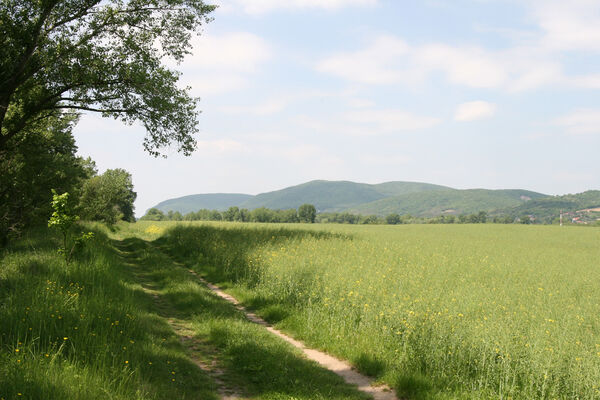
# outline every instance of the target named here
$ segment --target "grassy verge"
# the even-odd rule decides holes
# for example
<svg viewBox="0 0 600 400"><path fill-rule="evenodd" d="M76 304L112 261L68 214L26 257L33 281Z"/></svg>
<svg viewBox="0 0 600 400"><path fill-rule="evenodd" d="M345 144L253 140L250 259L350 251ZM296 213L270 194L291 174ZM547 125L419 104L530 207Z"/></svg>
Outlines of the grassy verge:
<svg viewBox="0 0 600 400"><path fill-rule="evenodd" d="M196 280L183 266L178 264L151 243L138 238L128 238L117 244L131 262L136 279L148 290L154 294L154 300L161 316L168 319L178 332L188 343L192 356L211 368L224 387L232 389L238 396L256 399L341 399L364 399L368 397L348 385L338 376L303 358L299 350L267 332L264 328L250 322L242 314L225 301L221 299Z"/></svg>
<svg viewBox="0 0 600 400"><path fill-rule="evenodd" d="M200 284L183 266L176 263L156 246L140 237L130 237L135 228L122 224L111 232L95 224L96 237L68 267L56 252L59 239L46 229L34 231L2 252L0 280L0 399L161 399L166 398L211 400L229 394L260 400L283 399L367 399L336 375L305 359L298 350L246 320L241 313ZM147 239L156 236L156 232L136 232Z"/></svg>
<svg viewBox="0 0 600 400"><path fill-rule="evenodd" d="M190 361L177 337L167 322L157 315L150 299L134 280L107 236L99 232L81 256L68 266L56 252L59 240L54 234L46 229L28 232L26 236L0 253L0 399L160 399L169 397L181 399L217 399L213 382Z"/></svg>

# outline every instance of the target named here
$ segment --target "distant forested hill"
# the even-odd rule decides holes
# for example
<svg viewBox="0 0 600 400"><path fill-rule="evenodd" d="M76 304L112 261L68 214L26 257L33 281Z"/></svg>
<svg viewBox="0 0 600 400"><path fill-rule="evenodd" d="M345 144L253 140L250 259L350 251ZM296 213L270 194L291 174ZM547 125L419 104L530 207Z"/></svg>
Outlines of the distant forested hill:
<svg viewBox="0 0 600 400"><path fill-rule="evenodd" d="M442 190L425 191L389 197L355 207L348 211L363 214L373 214L383 216L395 213L402 215L407 214L422 217L431 217L446 214L451 214L455 215L475 213L481 211L489 212L501 208L515 207L533 200L547 197L543 194L524 190L503 190L469 189L465 190L451 189L440 189Z"/></svg>
<svg viewBox="0 0 600 400"><path fill-rule="evenodd" d="M540 222L551 222L558 217L561 211L565 213L574 213L580 210L595 208L600 207L600 190L591 190L577 194L571 194L559 196L550 196L524 203L517 207L501 209L497 210L494 214L503 214L518 217L524 215L532 215Z"/></svg>
<svg viewBox="0 0 600 400"><path fill-rule="evenodd" d="M600 207L600 191L593 190L578 194L559 196L548 196L544 194L520 189L504 190L471 189L461 190L427 183L395 181L378 184L369 184L346 181L334 181L317 180L254 196L246 194L197 194L164 201L155 206L164 212L178 211L184 214L202 209L207 209L223 211L232 206L250 209L264 207L272 209L294 209L305 203L313 204L319 212L348 212L357 214L386 216L393 213L402 215L409 214L419 217L431 217L450 214L459 215L487 211L491 216L500 215L519 217L525 215L532 215L540 222L549 222L558 215L561 209L565 212L575 212L583 209Z"/></svg>
<svg viewBox="0 0 600 400"><path fill-rule="evenodd" d="M317 180L276 191L260 194L243 203L242 206L249 209L264 207L274 209L283 209L296 208L305 203L313 204L319 212L340 212L359 205L381 199L391 195L424 191L442 188L441 186L424 183L406 182L388 182L374 185L347 181L331 181Z"/></svg>
<svg viewBox="0 0 600 400"><path fill-rule="evenodd" d="M192 195L166 200L153 207L165 212L172 211L178 211L183 214L184 214L201 209L207 209L223 211L232 206L236 206L253 197L252 195L240 194L213 193L215 194L200 194Z"/></svg>

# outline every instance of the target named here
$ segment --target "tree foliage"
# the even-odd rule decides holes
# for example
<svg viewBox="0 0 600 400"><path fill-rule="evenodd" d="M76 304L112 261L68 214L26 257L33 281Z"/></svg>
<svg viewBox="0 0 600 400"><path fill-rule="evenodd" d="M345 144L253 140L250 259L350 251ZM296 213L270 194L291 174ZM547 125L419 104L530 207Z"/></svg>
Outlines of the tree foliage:
<svg viewBox="0 0 600 400"><path fill-rule="evenodd" d="M99 112L103 115L120 119L127 123L138 121L145 126L147 133L144 143L145 150L156 157L169 144L176 143L179 151L188 154L193 151L197 119L196 100L189 95L188 90L177 87L179 74L164 66L163 61L168 58L180 62L189 51L192 33L199 30L215 7L196 0L0 0L0 151L6 150L10 139L22 132L35 132L61 110L85 110Z"/></svg>
<svg viewBox="0 0 600 400"><path fill-rule="evenodd" d="M148 210L145 215L140 218L140 220L155 221L162 221L168 219L167 216L165 216L164 212L158 209L153 207Z"/></svg>
<svg viewBox="0 0 600 400"><path fill-rule="evenodd" d="M48 227L52 227L57 229L61 232L63 239L62 245L59 249L59 253L63 255L67 264L69 264L76 250L82 247L85 242L93 237L93 232L87 232L77 237L73 237L73 225L80 219L74 213L69 203L69 193L67 192L59 195L53 188L51 206L53 210L52 214L48 222Z"/></svg>
<svg viewBox="0 0 600 400"><path fill-rule="evenodd" d="M130 221L131 222L135 221L134 210L134 202L137 196L136 192L133 191L133 186L131 176L128 172L122 169L109 169L104 174L92 177L84 183L80 201L80 210L82 218L89 220L103 221L108 224L113 224L120 220Z"/></svg>
<svg viewBox="0 0 600 400"><path fill-rule="evenodd" d="M33 130L19 132L8 141L4 150L0 152L0 244L6 240L10 232L18 232L21 228L46 221L51 213L50 205L52 196L51 189L71 193L71 201L75 204L79 196L79 189L85 179L94 173L95 166L91 160L85 160L76 156L76 147L71 130L76 119L71 115L62 114L45 120L45 125L40 124Z"/></svg>
<svg viewBox="0 0 600 400"><path fill-rule="evenodd" d="M314 223L316 218L316 209L314 205L310 204L302 204L298 209L298 217L300 221L301 222L310 223Z"/></svg>

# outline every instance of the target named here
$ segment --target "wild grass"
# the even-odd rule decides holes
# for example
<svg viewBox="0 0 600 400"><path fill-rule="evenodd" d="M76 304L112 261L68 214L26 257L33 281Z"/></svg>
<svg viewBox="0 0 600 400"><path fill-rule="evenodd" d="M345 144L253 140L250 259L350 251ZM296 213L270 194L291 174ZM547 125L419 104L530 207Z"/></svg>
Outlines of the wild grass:
<svg viewBox="0 0 600 400"><path fill-rule="evenodd" d="M51 231L40 228L0 252L0 399L129 399L196 398L217 399L211 380L191 362L169 325L154 312L149 298L133 280L117 251L108 237L99 231L83 253L67 266L62 256L57 253L59 238Z"/></svg>
<svg viewBox="0 0 600 400"><path fill-rule="evenodd" d="M600 266L600 230L547 226L464 225L456 226L429 225L358 227L339 226L317 227L305 225L281 226L222 224L155 224L165 232L156 243L215 282L220 282L263 316L309 343L350 360L362 371L394 386L401 395L411 398L528 399L600 399ZM149 229L144 224L133 229Z"/></svg>
<svg viewBox="0 0 600 400"><path fill-rule="evenodd" d="M208 400L220 398L213 371L220 371L217 378L241 397L262 400L290 399L305 400L363 400L368 397L348 385L337 375L304 358L300 351L249 321L229 303L215 295L183 267L175 262L150 241L164 233L163 228L123 224L109 229L101 225L88 224L97 233L84 252L67 265L58 251L59 238L45 228L32 232L0 253L0 399L197 399Z"/></svg>

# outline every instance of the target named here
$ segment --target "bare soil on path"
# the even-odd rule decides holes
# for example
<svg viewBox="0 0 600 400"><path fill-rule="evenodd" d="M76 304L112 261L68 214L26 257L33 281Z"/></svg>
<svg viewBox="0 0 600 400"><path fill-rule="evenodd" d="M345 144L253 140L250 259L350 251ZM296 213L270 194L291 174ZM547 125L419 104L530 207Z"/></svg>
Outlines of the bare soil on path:
<svg viewBox="0 0 600 400"><path fill-rule="evenodd" d="M259 317L242 306L238 300L223 291L218 287L210 283L201 277L192 270L188 271L217 295L222 298L233 304L237 309L245 314L248 320L264 327L270 332L301 350L308 359L315 361L325 368L330 370L344 379L349 384L357 386L360 391L370 394L374 400L399 400L394 391L389 387L385 385L374 385L372 379L358 372L349 364L345 361L336 358L321 351L306 347L302 342L294 339L280 331L274 328L264 320Z"/></svg>

